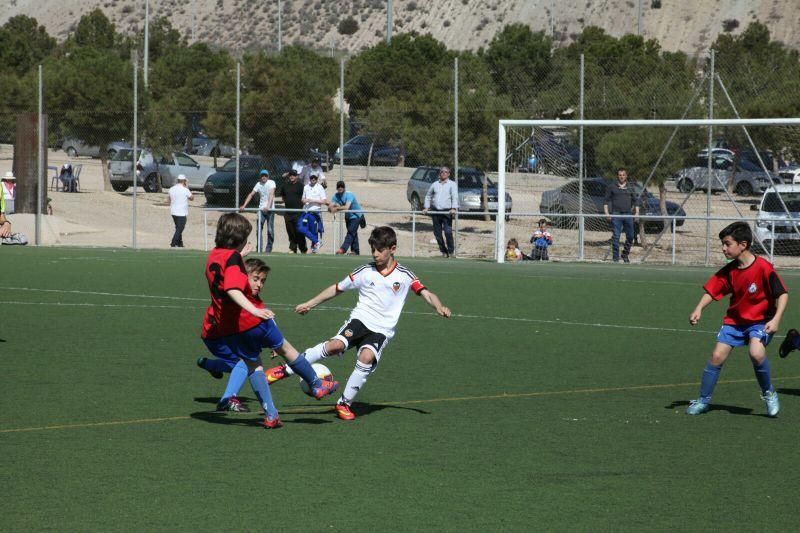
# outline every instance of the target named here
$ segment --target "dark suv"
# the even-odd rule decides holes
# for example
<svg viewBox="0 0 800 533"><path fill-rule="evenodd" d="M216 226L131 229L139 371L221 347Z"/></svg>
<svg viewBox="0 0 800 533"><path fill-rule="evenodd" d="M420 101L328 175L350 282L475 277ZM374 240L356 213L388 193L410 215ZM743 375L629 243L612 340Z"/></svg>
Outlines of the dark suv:
<svg viewBox="0 0 800 533"><path fill-rule="evenodd" d="M239 199L235 201L236 185L236 158L232 158L216 172L208 177L203 188L207 206L220 207L238 207L239 203L251 192L258 181L261 169L267 169L278 187L284 182L283 174L291 169L291 164L287 158L282 156L272 156L268 158L256 155L242 155L240 159L239 175L240 179L239 190Z"/></svg>
<svg viewBox="0 0 800 533"><path fill-rule="evenodd" d="M344 164L349 165L367 165L371 160L371 164L377 166L398 166L403 160L401 149L397 147L391 146L372 135L358 135L345 142L343 147L344 157ZM342 164L341 150L338 147L332 158L334 164ZM370 160L370 150L372 151Z"/></svg>

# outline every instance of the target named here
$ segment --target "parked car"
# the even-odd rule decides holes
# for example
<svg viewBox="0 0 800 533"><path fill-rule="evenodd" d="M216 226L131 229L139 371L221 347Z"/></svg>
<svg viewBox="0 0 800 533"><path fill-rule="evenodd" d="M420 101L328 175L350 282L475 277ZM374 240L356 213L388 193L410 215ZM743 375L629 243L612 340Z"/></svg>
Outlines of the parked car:
<svg viewBox="0 0 800 533"><path fill-rule="evenodd" d="M484 172L474 168L458 168L459 213L478 212L492 212L497 213L498 207L498 191L496 185L486 176ZM431 185L439 179L439 167L424 166L416 169L409 180L407 187L407 198L413 211L422 211L425 197ZM513 203L511 195L506 192L506 213L512 212ZM487 205L482 204L483 185L485 181L487 185ZM510 218L507 214L506 219Z"/></svg>
<svg viewBox="0 0 800 533"><path fill-rule="evenodd" d="M794 254L800 254L800 185L790 184L776 185L767 189L758 204L751 206L752 210L757 211L755 227L755 249L770 250L773 246L775 250Z"/></svg>
<svg viewBox="0 0 800 533"><path fill-rule="evenodd" d="M123 192L133 185L132 168L133 148L121 148L108 163L111 186L116 192ZM159 192L161 188L161 178L156 160L151 151L147 149L137 149L136 186L142 186L146 192Z"/></svg>
<svg viewBox="0 0 800 533"><path fill-rule="evenodd" d="M217 157L223 157L228 158L236 156L236 147L229 144L223 143L216 139L206 138L193 138L193 154L205 156L211 156L215 148L220 148ZM197 140L198 144L194 144Z"/></svg>
<svg viewBox="0 0 800 533"><path fill-rule="evenodd" d="M86 156L95 158L99 158L101 153L101 148L96 146L89 145L79 139L66 137L60 143L61 147L71 159L80 156ZM132 149L131 144L123 140L110 142L105 148L106 153L109 159L112 159L117 152L122 149Z"/></svg>
<svg viewBox="0 0 800 533"><path fill-rule="evenodd" d="M791 166L780 170L778 173L781 179L783 184L789 184L800 183L800 167Z"/></svg>
<svg viewBox="0 0 800 533"><path fill-rule="evenodd" d="M267 158L257 155L243 155L238 158L240 162L239 175L239 199L235 201L236 187L236 158L231 159L222 167L208 177L203 188L207 205L222 207L238 207L238 203L245 198L259 180L260 170L266 168L278 187L284 182L283 174L291 169L291 162L284 156L274 156Z"/></svg>
<svg viewBox="0 0 800 533"><path fill-rule="evenodd" d="M321 166L325 172L330 171L333 167L333 163L332 158L328 152L319 150L318 148L311 148L309 151L309 160L312 160L316 158L319 159Z"/></svg>
<svg viewBox="0 0 800 533"><path fill-rule="evenodd" d="M178 175L184 174L187 178L189 190L202 190L208 177L217 171L214 167L200 164L188 155L182 152L171 152L168 154L162 154L157 159L159 173L161 180L162 187L167 188L174 185Z"/></svg>
<svg viewBox="0 0 800 533"><path fill-rule="evenodd" d="M778 174L771 172L765 174L761 168L746 160L740 160L739 165L733 176L733 192L742 196L749 196L755 193L762 193L774 183L781 183L781 179ZM673 178L678 189L683 192L689 192L693 190L705 191L708 187L708 177L707 158L700 158L695 165L681 170ZM734 168L734 162L726 156L717 156L712 159L712 171L711 191L722 191L726 190Z"/></svg>
<svg viewBox="0 0 800 533"><path fill-rule="evenodd" d="M371 165L378 166L399 166L403 160L402 154L400 148L388 145L382 142L373 135L358 135L349 140L343 145L344 157L344 164L355 165L366 165L371 160ZM333 163L338 164L342 163L341 149L338 147L333 156ZM370 150L372 151L370 160Z"/></svg>
<svg viewBox="0 0 800 533"><path fill-rule="evenodd" d="M550 215L551 220L556 227L565 228L573 228L578 226L576 217L564 216L570 214L577 214L579 210L579 180L574 180L558 188L543 192L539 208L541 213ZM583 213L591 215L603 215L606 192L612 181L599 177L593 177L583 180ZM629 181L628 185L633 187L640 201L640 214L648 216L662 216L659 199L650 193L639 182ZM592 217L586 219L585 227L590 230L601 231L610 229L610 224L605 217ZM656 233L664 230L664 220L645 220L645 233ZM668 216L684 217L687 213L676 202L666 201L666 207ZM676 219L676 226L681 226L685 223L684 219Z"/></svg>

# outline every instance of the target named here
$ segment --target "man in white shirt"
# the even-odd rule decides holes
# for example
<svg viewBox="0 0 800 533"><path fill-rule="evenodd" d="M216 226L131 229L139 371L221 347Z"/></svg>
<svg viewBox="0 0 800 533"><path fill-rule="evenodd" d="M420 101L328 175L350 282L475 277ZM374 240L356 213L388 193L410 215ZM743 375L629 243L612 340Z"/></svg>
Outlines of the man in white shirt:
<svg viewBox="0 0 800 533"><path fill-rule="evenodd" d="M181 174L177 177L175 185L168 190L169 198L170 210L175 226L175 230L170 247L185 247L182 238L182 233L185 227L188 214L189 205L189 201L193 199L193 195L189 189L187 179L185 175Z"/></svg>
<svg viewBox="0 0 800 533"><path fill-rule="evenodd" d="M329 201L323 188L318 182L318 177L312 173L309 184L304 187L302 200L306 213L298 220L298 230L304 235L312 241L311 253L317 253L322 245L321 237L324 231L321 215L321 209L323 205L328 205Z"/></svg>
<svg viewBox="0 0 800 533"><path fill-rule="evenodd" d="M304 186L310 184L310 177L315 174L318 178L318 182L323 189L327 189L327 182L319 158L313 158L311 163L303 166L300 173L300 176Z"/></svg>
<svg viewBox="0 0 800 533"><path fill-rule="evenodd" d="M245 209L254 194L259 194L258 221L260 229L258 237L257 250L271 253L273 248L274 238L275 199L276 183L270 177L268 170L262 169L260 172L260 179L245 199L239 209ZM263 247L264 237L263 231L265 221L267 224L267 231L266 248Z"/></svg>
<svg viewBox="0 0 800 533"><path fill-rule="evenodd" d="M443 257L448 258L454 255L455 250L452 229L452 219L459 206L457 186L455 182L450 179L450 168L442 167L439 172L439 180L431 185L425 197L422 213L426 214L432 207L434 211L441 212L431 214L435 238Z"/></svg>

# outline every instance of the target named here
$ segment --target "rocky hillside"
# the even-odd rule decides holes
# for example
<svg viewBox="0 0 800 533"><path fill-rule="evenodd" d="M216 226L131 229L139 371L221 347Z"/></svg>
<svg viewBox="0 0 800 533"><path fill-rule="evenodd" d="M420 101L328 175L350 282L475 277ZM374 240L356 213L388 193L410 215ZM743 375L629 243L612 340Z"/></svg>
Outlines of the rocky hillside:
<svg viewBox="0 0 800 533"><path fill-rule="evenodd" d="M522 22L553 34L560 43L567 44L586 25L600 26L614 36L641 31L646 37L658 39L664 49L694 53L706 50L721 31L741 32L753 19L767 23L773 38L800 50L800 2L796 0L393 0L394 32L429 33L453 49L476 49L487 44L503 24ZM278 41L278 4L282 4L282 42L336 50L355 51L386 39L386 0L234 0L149 0L152 15L167 17L173 25L187 36L236 51L259 49L276 50ZM15 15L24 14L35 18L60 40L66 38L81 16L99 6L121 31L140 31L143 25L145 0L0 0L0 24Z"/></svg>

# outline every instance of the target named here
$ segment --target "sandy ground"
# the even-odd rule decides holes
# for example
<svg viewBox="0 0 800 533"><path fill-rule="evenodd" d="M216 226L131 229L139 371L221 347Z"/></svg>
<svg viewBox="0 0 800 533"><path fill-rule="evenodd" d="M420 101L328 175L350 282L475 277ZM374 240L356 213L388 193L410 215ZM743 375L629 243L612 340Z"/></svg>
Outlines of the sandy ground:
<svg viewBox="0 0 800 533"><path fill-rule="evenodd" d="M135 215L135 248L168 249L173 227L166 193L146 193L139 187L135 200L132 189L124 193L104 190L100 160L78 157L70 163L83 165L79 194L48 190L55 215L43 218L42 245L119 247L134 247L134 211ZM391 225L399 234L398 254L403 256L439 257L438 247L432 237L432 228L429 217L408 215L409 206L406 196L407 182L414 169L399 167L364 168L352 166L343 168L343 177L367 213L368 228L360 231L362 252L368 252L366 240L371 228L380 225ZM634 246L631 256L633 262L704 264L707 256L710 263L722 263L715 235L727 222L714 220L708 229L704 220L686 222L675 234L645 235L645 246ZM565 178L541 175L509 175L508 190L513 198L513 214L505 229L505 239L516 237L526 252L529 247L528 240L535 226L541 193L567 183ZM493 258L495 251L495 222L472 217L458 219L458 256L474 258ZM213 246L213 236L219 211L205 209L205 200L201 191L195 191L183 239L188 249L202 250ZM552 229L555 241L550 257L555 260L573 260L581 258L577 230ZM733 203L721 194L712 196L712 216L753 218L749 208L758 198L734 198ZM610 258L609 232L586 231L582 259L605 261ZM329 213L324 218L326 232L321 253L333 254L346 233L340 216L335 223ZM34 215L12 215L15 229L24 232L32 243L35 235ZM283 218L277 215L275 252L288 254L289 248ZM706 197L695 192L684 205L689 216L705 214ZM4 144L0 149L0 174L11 169L11 148ZM48 166L59 166L69 159L62 151L51 151L48 155ZM775 261L782 266L800 267L800 259L788 256L776 256ZM686 197L669 187L668 200L681 203ZM332 185L339 177L340 168L335 168L326 175ZM213 164L212 160L200 157L198 161L204 164ZM707 247L706 234L711 236Z"/></svg>

